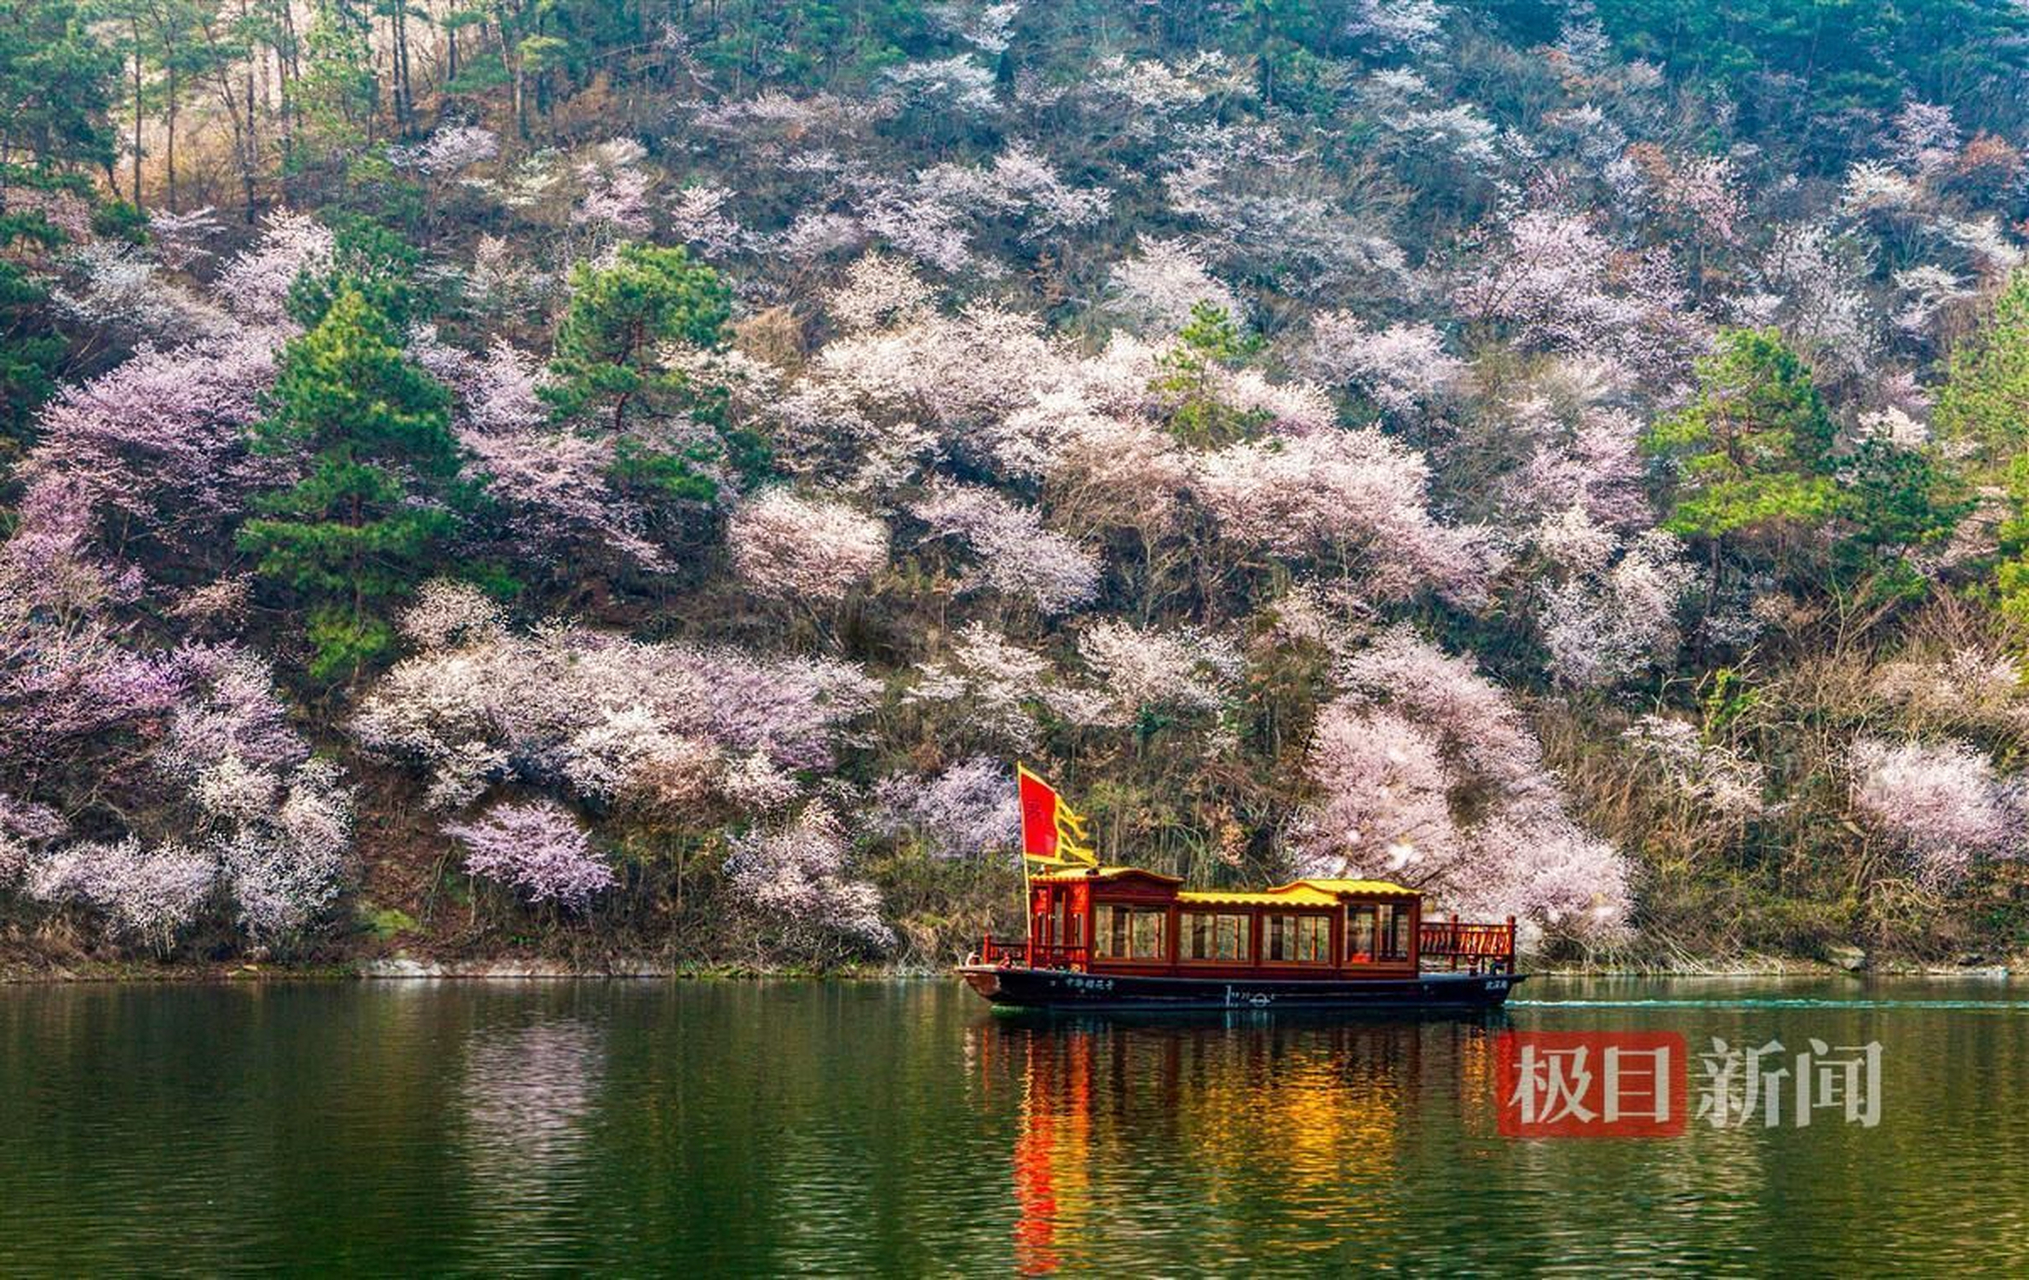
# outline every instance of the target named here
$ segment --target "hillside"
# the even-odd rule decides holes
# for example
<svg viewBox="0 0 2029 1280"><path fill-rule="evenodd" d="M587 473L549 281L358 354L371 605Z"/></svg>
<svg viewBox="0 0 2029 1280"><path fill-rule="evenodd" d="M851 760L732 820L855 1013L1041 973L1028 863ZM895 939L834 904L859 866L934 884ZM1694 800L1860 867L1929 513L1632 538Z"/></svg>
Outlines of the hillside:
<svg viewBox="0 0 2029 1280"><path fill-rule="evenodd" d="M1028 762L1088 813L1102 854L1220 885L1315 873L1387 876L1428 887L1448 911L1520 915L1545 954L1658 965L1856 946L1933 959L2025 949L2029 634L2029 15L1999 0L1494 3L1126 0L365 6L355 0L0 0L0 964L525 955L749 964L942 963L1019 916L1013 762Z"/></svg>

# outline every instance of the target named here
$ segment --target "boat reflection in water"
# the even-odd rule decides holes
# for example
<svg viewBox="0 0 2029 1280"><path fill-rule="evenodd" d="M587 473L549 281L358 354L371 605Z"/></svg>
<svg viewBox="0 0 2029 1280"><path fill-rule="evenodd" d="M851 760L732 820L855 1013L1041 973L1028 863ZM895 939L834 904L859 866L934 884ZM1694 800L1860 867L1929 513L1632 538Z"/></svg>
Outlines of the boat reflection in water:
<svg viewBox="0 0 2029 1280"><path fill-rule="evenodd" d="M1432 1102L1444 1112L1435 1128L1493 1133L1493 1036L1507 1021L1499 1012L1468 1019L1349 1020L1247 1012L1196 1017L992 1019L968 1031L983 1091L1014 1090L1017 1127L1012 1149L1014 1263L1024 1275L1090 1269L1120 1261L1120 1247L1138 1217L1152 1237L1181 1228L1211 1256L1282 1256L1295 1263L1403 1231L1400 1197L1374 1193L1397 1185L1424 1132L1417 1110ZM1275 1241L1244 1240L1266 1217L1280 1223ZM1461 1103L1480 1114L1461 1118Z"/></svg>

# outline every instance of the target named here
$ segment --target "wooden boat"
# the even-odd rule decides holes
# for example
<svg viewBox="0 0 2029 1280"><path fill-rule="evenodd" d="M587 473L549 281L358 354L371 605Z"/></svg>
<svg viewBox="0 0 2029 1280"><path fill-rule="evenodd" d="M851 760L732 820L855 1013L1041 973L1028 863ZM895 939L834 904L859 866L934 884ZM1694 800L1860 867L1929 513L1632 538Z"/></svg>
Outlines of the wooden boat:
<svg viewBox="0 0 2029 1280"><path fill-rule="evenodd" d="M1258 892L1183 891L1181 880L1130 866L1077 868L1033 877L1029 883L1027 939L987 939L958 971L973 990L996 1005L1023 1008L1207 1008L1488 1009L1500 1006L1525 976L1515 972L1515 924L1423 920L1423 894L1382 880L1304 879Z"/></svg>

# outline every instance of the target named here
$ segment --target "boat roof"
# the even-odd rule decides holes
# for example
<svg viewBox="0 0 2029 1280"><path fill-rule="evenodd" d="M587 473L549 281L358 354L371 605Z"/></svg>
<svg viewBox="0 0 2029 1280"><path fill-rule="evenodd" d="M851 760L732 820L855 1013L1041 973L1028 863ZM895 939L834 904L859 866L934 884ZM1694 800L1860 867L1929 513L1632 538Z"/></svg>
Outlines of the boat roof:
<svg viewBox="0 0 2029 1280"><path fill-rule="evenodd" d="M1292 904L1330 906L1349 898L1396 897L1421 897L1421 891L1387 881L1340 878L1306 878L1258 891L1198 890L1179 891L1175 896L1179 902L1218 905ZM1172 885L1182 885L1182 879L1130 866L1101 866L1032 876L1033 883L1069 883L1139 878Z"/></svg>
<svg viewBox="0 0 2029 1280"><path fill-rule="evenodd" d="M1289 906L1298 905L1327 907L1337 905L1339 900L1336 896L1311 889L1307 886L1290 886L1287 892L1277 890L1248 892L1216 890L1179 892L1176 896L1178 902L1189 905L1235 906L1274 905Z"/></svg>
<svg viewBox="0 0 2029 1280"><path fill-rule="evenodd" d="M1268 891L1272 893L1288 893L1301 887L1332 895L1421 897L1422 891L1391 882L1363 879L1329 878L1311 878L1295 881Z"/></svg>
<svg viewBox="0 0 2029 1280"><path fill-rule="evenodd" d="M1172 884L1182 884L1182 878L1160 874L1141 868L1129 866L1099 866L1070 871L1055 872L1031 876L1031 883L1072 883L1095 879L1106 880L1125 878L1142 878Z"/></svg>

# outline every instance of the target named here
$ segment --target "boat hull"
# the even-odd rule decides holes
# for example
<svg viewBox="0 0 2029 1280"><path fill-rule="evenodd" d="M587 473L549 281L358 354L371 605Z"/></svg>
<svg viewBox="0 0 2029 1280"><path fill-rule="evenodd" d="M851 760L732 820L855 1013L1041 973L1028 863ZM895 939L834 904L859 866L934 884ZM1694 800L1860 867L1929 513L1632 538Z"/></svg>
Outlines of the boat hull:
<svg viewBox="0 0 2029 1280"><path fill-rule="evenodd" d="M1500 1007L1526 974L1429 973L1399 978L1326 979L1242 979L1117 975L977 964L961 966L957 970L972 989L998 1007L1035 1009L1291 1009L1482 1010Z"/></svg>

